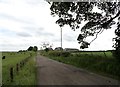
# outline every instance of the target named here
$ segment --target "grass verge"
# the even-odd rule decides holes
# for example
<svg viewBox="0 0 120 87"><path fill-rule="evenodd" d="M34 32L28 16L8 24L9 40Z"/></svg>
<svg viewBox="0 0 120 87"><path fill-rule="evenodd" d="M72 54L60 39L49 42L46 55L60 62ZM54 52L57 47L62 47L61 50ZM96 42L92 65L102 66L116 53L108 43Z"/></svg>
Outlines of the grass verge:
<svg viewBox="0 0 120 87"><path fill-rule="evenodd" d="M108 52L107 51L105 56L104 57L104 53L100 52L95 53L91 55L91 53L84 52L80 53L76 53L72 54L72 53L69 55L68 56L58 55L59 51L56 56L56 52L50 52L44 53L46 52L41 52L41 54L42 54L49 57L50 58L60 62L72 65L80 68L84 68L85 69L93 72L96 73L106 76L119 80L120 80L120 63ZM99 54L101 55L98 55Z"/></svg>
<svg viewBox="0 0 120 87"><path fill-rule="evenodd" d="M6 58L2 60L2 77L4 87L6 85L35 85L36 83L36 72L35 61L35 57L36 53L34 52L21 52L23 53L19 52L21 53L11 52L6 52L8 53L3 53L3 56L6 56ZM30 57L26 63L25 63L23 67L20 68L19 66L19 70L17 73L16 68L16 64L19 63L20 65L20 61L21 61L27 58L28 57ZM13 67L14 71L13 70L13 74L14 78L12 83L10 80L10 67ZM31 57L29 56L32 55Z"/></svg>
<svg viewBox="0 0 120 87"><path fill-rule="evenodd" d="M9 84L12 85L36 85L36 70L35 63L36 65L35 61L35 57L31 57L33 58L30 58L28 62L26 64L18 73L18 75L16 75L13 82Z"/></svg>

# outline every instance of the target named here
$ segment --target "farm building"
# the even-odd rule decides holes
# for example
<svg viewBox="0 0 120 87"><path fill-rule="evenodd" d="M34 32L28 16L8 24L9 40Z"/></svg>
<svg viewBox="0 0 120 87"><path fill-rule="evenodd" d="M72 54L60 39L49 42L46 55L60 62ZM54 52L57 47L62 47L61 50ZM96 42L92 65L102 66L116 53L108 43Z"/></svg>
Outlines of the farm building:
<svg viewBox="0 0 120 87"><path fill-rule="evenodd" d="M64 49L61 47L57 47L53 50L60 51Z"/></svg>
<svg viewBox="0 0 120 87"><path fill-rule="evenodd" d="M73 48L65 48L64 51L71 52L75 52L79 51L79 49Z"/></svg>
<svg viewBox="0 0 120 87"><path fill-rule="evenodd" d="M48 48L49 51L53 51L53 49L52 48Z"/></svg>

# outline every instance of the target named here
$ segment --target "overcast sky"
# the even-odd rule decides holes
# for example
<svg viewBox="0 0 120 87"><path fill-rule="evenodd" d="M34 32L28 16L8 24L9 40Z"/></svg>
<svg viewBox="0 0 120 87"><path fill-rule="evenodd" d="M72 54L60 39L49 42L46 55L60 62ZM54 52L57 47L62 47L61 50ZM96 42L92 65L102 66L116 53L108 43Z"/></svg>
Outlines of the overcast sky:
<svg viewBox="0 0 120 87"><path fill-rule="evenodd" d="M25 50L30 46L38 46L39 50L43 42L48 42L51 44L53 44L53 48L58 47L60 47L60 27L54 22L58 19L53 17L50 14L50 6L46 1L38 0L0 0L0 51L12 51ZM113 45L112 38L116 37L115 36L114 33L114 29L110 29L111 30L106 30L91 44L89 48L85 49L88 50L108 50L113 49L112 46ZM71 30L70 27L66 26L63 29L63 48L75 48L79 49L79 45L77 41L77 38L80 32L80 30L79 29L75 31ZM116 26L112 27L114 28Z"/></svg>

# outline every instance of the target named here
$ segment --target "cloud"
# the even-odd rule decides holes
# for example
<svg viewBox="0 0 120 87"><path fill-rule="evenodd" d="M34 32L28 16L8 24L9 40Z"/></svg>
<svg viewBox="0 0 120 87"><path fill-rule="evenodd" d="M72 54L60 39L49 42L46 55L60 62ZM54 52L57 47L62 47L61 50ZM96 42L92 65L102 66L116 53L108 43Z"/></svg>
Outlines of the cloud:
<svg viewBox="0 0 120 87"><path fill-rule="evenodd" d="M0 49L1 47L0 51L16 51L21 50L19 49L26 50L28 47L28 45L24 44L13 44L7 43L9 44L0 44Z"/></svg>
<svg viewBox="0 0 120 87"><path fill-rule="evenodd" d="M10 20L17 22L29 24L34 24L29 21L23 20L14 16L6 14L0 14L0 17L5 19Z"/></svg>
<svg viewBox="0 0 120 87"><path fill-rule="evenodd" d="M23 27L23 29L35 36L46 37L53 37L54 35L54 33L47 31L42 27L32 26L26 26L28 27Z"/></svg>
<svg viewBox="0 0 120 87"><path fill-rule="evenodd" d="M64 35L64 40L70 42L76 41L75 37L73 36L68 35Z"/></svg>
<svg viewBox="0 0 120 87"><path fill-rule="evenodd" d="M0 33L12 33L15 32L8 29L0 27Z"/></svg>
<svg viewBox="0 0 120 87"><path fill-rule="evenodd" d="M24 37L32 37L32 35L28 33L24 32L20 32L16 34L19 36Z"/></svg>
<svg viewBox="0 0 120 87"><path fill-rule="evenodd" d="M55 33L53 33L48 30L47 31L42 27L38 27L40 28L33 28L35 29L29 28L34 32L35 37L36 36L42 36L47 37L52 36L53 38L54 34ZM33 30L34 30L35 31L33 31Z"/></svg>
<svg viewBox="0 0 120 87"><path fill-rule="evenodd" d="M55 38L51 41L54 42L60 42L62 40L59 38L60 39L56 38Z"/></svg>
<svg viewBox="0 0 120 87"><path fill-rule="evenodd" d="M11 36L9 37L15 37L16 36L16 32L5 28L0 27L0 36L9 36L7 37Z"/></svg>
<svg viewBox="0 0 120 87"><path fill-rule="evenodd" d="M43 27L39 27L34 25L35 26L31 26L21 27L25 30L32 31L43 31L45 29Z"/></svg>
<svg viewBox="0 0 120 87"><path fill-rule="evenodd" d="M39 36L50 37L48 36L54 37L54 34L52 33L41 31L36 31L35 35L38 36Z"/></svg>
<svg viewBox="0 0 120 87"><path fill-rule="evenodd" d="M46 42L46 41L54 44L54 47L56 47L60 46L60 42L61 38L60 33L60 28L55 22L57 19L57 17L52 17L50 14L50 5L44 0L0 0L0 40L0 47L1 47L5 50L16 50L25 49L29 46L32 45L32 46L36 45L39 47L40 47L40 43L44 41ZM114 30L112 31L106 30L108 31L104 33L95 40L90 46L91 47L86 50L91 49L89 50L98 49L111 49L112 45L112 41L110 41L110 38L114 37ZM80 30L79 29L74 32L75 31L72 31L70 27L64 26L63 31L63 47L70 47L79 48L79 45L76 40L80 32ZM106 45L103 45L103 42L102 42L105 37L104 44L106 43ZM14 48L11 47L13 46ZM107 39L109 40L106 40Z"/></svg>
<svg viewBox="0 0 120 87"><path fill-rule="evenodd" d="M43 2L45 0L25 0L26 3L29 4L33 5L37 5L41 3L41 1Z"/></svg>
<svg viewBox="0 0 120 87"><path fill-rule="evenodd" d="M6 3L4 4L9 3L10 0L0 0L0 3Z"/></svg>

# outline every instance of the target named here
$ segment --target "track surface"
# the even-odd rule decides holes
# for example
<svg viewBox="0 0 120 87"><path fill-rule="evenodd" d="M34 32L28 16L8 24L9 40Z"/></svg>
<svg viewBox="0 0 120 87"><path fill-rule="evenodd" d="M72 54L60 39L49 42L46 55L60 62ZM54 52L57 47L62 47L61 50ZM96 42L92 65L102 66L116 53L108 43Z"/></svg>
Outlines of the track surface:
<svg viewBox="0 0 120 87"><path fill-rule="evenodd" d="M42 56L38 55L36 61L37 59L36 63L37 61L37 82L38 80L37 84L40 85L118 85L119 83L118 81L110 78L98 75L87 71L79 68L77 68L73 66L61 63L50 59Z"/></svg>

